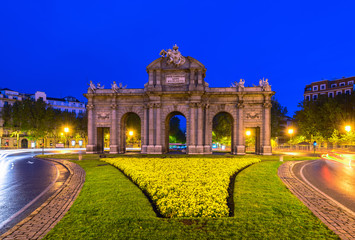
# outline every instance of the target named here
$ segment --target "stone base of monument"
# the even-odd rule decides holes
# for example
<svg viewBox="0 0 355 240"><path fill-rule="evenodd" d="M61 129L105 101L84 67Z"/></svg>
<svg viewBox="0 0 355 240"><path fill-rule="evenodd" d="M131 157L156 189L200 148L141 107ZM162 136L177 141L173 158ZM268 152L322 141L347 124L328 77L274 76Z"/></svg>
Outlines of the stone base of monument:
<svg viewBox="0 0 355 240"><path fill-rule="evenodd" d="M262 150L261 155L272 155L272 147L270 146L262 146Z"/></svg>
<svg viewBox="0 0 355 240"><path fill-rule="evenodd" d="M245 155L245 146L241 145L237 146L236 145L236 149L235 154L238 155Z"/></svg>
<svg viewBox="0 0 355 240"><path fill-rule="evenodd" d="M204 148L204 154L212 154L211 146L209 145L205 145Z"/></svg>
<svg viewBox="0 0 355 240"><path fill-rule="evenodd" d="M86 153L88 154L92 154L96 152L95 149L95 145L87 145L86 148Z"/></svg>
<svg viewBox="0 0 355 240"><path fill-rule="evenodd" d="M147 154L147 145L142 145L141 152L143 154Z"/></svg>
<svg viewBox="0 0 355 240"><path fill-rule="evenodd" d="M154 154L162 154L162 145L155 145L154 148Z"/></svg>
<svg viewBox="0 0 355 240"><path fill-rule="evenodd" d="M118 145L110 145L110 154L118 154L119 150L118 152Z"/></svg>
<svg viewBox="0 0 355 240"><path fill-rule="evenodd" d="M204 154L204 146L200 145L196 146L195 150L196 152L196 154Z"/></svg>

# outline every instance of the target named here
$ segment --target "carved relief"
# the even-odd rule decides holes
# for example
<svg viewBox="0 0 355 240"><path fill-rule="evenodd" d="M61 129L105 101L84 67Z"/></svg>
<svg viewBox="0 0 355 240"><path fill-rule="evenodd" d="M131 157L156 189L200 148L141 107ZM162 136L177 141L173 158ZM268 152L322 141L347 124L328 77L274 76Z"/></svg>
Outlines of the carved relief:
<svg viewBox="0 0 355 240"><path fill-rule="evenodd" d="M269 102L266 102L263 104L264 108L271 108L272 106L273 105Z"/></svg>
<svg viewBox="0 0 355 240"><path fill-rule="evenodd" d="M186 61L185 57L183 57L178 49L179 47L175 44L173 47L173 51L172 49L168 49L166 52L164 49L160 52L160 54L162 57L166 57L168 59L167 62L169 64L174 64L175 66L179 66L183 65Z"/></svg>
<svg viewBox="0 0 355 240"><path fill-rule="evenodd" d="M85 107L89 110L93 110L95 106L93 104L89 104Z"/></svg>
<svg viewBox="0 0 355 240"><path fill-rule="evenodd" d="M245 119L252 120L257 120L261 119L261 113L257 112L248 112L250 113L246 113L245 118Z"/></svg>
<svg viewBox="0 0 355 240"><path fill-rule="evenodd" d="M98 120L99 119L105 120L110 118L110 114L108 113L97 113Z"/></svg>

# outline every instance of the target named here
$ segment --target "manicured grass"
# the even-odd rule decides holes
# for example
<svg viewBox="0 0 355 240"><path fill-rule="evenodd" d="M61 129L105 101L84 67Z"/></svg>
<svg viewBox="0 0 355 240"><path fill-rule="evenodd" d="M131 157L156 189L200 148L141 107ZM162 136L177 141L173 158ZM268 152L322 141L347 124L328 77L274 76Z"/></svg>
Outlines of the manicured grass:
<svg viewBox="0 0 355 240"><path fill-rule="evenodd" d="M140 189L129 180L117 169L98 160L98 155L84 155L84 161L74 161L86 170L86 182L78 198L66 215L44 239L242 239L339 239L295 197L289 192L277 176L277 169L281 163L274 160L279 158L272 156L262 157L263 162L251 166L239 173L236 178L234 192L234 217L214 218L191 218L169 219L156 217L151 205ZM77 155L66 156L77 160ZM300 160L296 157L289 157L293 160ZM179 157L187 157L183 155ZM59 158L63 156L55 156Z"/></svg>

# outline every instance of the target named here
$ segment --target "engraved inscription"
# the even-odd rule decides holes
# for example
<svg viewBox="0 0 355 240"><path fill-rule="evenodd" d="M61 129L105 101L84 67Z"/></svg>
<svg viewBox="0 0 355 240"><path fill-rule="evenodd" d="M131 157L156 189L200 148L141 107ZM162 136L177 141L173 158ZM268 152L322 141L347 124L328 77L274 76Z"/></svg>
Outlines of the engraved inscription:
<svg viewBox="0 0 355 240"><path fill-rule="evenodd" d="M185 75L183 74L176 75L178 74L174 75L167 75L166 78L166 83L171 84L178 84L185 83Z"/></svg>

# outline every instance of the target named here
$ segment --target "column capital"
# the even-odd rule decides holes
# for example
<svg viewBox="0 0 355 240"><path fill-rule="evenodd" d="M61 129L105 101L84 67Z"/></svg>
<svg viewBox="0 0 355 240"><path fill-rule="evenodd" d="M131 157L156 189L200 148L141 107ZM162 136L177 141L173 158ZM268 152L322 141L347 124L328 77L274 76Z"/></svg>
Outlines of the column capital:
<svg viewBox="0 0 355 240"><path fill-rule="evenodd" d="M196 103L189 103L189 107L191 108L195 108L196 107Z"/></svg>
<svg viewBox="0 0 355 240"><path fill-rule="evenodd" d="M117 110L118 106L118 105L113 103L112 105L111 103L111 109L113 110Z"/></svg>
<svg viewBox="0 0 355 240"><path fill-rule="evenodd" d="M244 108L245 106L246 105L242 102L244 101L239 101L236 105L237 108Z"/></svg>
<svg viewBox="0 0 355 240"><path fill-rule="evenodd" d="M155 103L154 105L154 103L149 103L145 106L147 106L147 108L154 108Z"/></svg>
<svg viewBox="0 0 355 240"><path fill-rule="evenodd" d="M268 102L264 102L263 105L264 108L271 108L272 107L272 103Z"/></svg>
<svg viewBox="0 0 355 240"><path fill-rule="evenodd" d="M154 103L154 107L156 108L160 108L161 107L161 103Z"/></svg>
<svg viewBox="0 0 355 240"><path fill-rule="evenodd" d="M96 107L92 104L89 104L86 106L87 110L92 110Z"/></svg>

